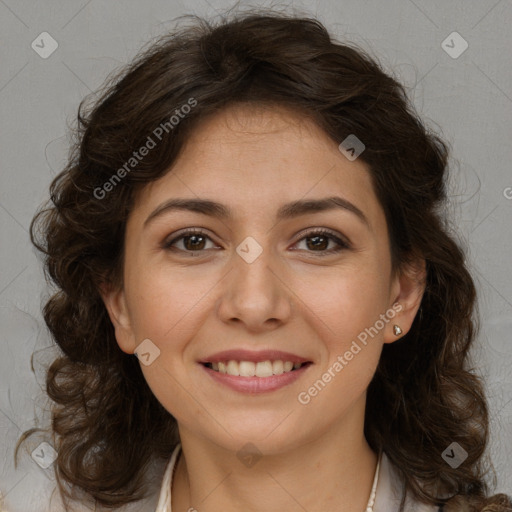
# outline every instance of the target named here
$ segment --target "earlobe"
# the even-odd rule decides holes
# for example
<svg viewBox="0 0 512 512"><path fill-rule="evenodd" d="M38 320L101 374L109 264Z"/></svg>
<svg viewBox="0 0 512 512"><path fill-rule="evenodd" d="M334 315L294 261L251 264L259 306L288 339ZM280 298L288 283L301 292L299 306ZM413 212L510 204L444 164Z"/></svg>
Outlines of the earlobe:
<svg viewBox="0 0 512 512"><path fill-rule="evenodd" d="M384 343L391 343L405 336L410 329L421 304L426 284L426 263L424 259L419 258L412 262L404 264L396 278L396 282L393 305L399 304L400 308L394 307L396 314L387 326L384 338Z"/></svg>
<svg viewBox="0 0 512 512"><path fill-rule="evenodd" d="M133 354L135 349L134 338L128 310L126 302L124 290L112 288L106 285L100 285L100 293L111 321L114 327L117 342L122 351L128 354Z"/></svg>
<svg viewBox="0 0 512 512"><path fill-rule="evenodd" d="M403 332L399 325L397 324L393 324L393 331L395 335L396 336L400 336Z"/></svg>

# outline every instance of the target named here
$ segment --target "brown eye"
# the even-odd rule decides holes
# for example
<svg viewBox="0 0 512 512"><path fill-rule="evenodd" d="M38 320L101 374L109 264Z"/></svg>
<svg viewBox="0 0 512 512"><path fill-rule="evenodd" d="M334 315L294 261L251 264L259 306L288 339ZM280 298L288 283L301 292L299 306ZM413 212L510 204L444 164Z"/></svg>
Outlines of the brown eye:
<svg viewBox="0 0 512 512"><path fill-rule="evenodd" d="M312 231L303 236L299 242L306 241L307 252L317 252L320 256L336 253L349 248L349 244L330 231L323 229L325 230ZM335 247L327 250L330 242L334 242Z"/></svg>
<svg viewBox="0 0 512 512"><path fill-rule="evenodd" d="M305 239L311 242L307 244L309 249L326 249L329 244L329 237L328 237L324 235L316 235L312 237L308 237Z"/></svg>
<svg viewBox="0 0 512 512"><path fill-rule="evenodd" d="M166 241L162 244L162 248L172 250L187 252L202 252L207 249L206 245L208 240L211 241L210 237L207 234L200 230L189 230L182 233L178 236ZM182 247L179 247L180 243Z"/></svg>
<svg viewBox="0 0 512 512"><path fill-rule="evenodd" d="M187 250L200 250L204 248L205 242L205 237L202 235L189 235L182 237L182 238L184 242L184 245Z"/></svg>

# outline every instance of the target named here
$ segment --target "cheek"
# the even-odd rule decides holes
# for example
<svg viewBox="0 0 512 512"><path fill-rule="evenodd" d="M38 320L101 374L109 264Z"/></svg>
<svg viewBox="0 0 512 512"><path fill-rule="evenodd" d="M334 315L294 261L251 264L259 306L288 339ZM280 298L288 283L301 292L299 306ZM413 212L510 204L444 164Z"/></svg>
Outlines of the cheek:
<svg viewBox="0 0 512 512"><path fill-rule="evenodd" d="M171 269L164 265L153 265L150 269L149 265L133 266L137 270L131 273L131 279L126 291L129 298L130 315L134 332L138 338L154 337L157 344L165 344L169 338L177 338L176 333L181 333L195 323L190 321L202 307L203 302L207 297L216 281L212 273L210 278L203 272L194 272L189 269Z"/></svg>
<svg viewBox="0 0 512 512"><path fill-rule="evenodd" d="M310 308L306 314L312 324L310 326L320 348L321 358L320 363L305 384L297 398L300 404L311 406L313 412L324 415L326 422L333 421L363 396L376 370L382 349L383 323L380 316L386 312L385 288L379 280L374 280L372 276L362 271L358 273L352 271L321 283L321 293L309 294L304 302ZM306 282L302 293L307 294L308 287Z"/></svg>
<svg viewBox="0 0 512 512"><path fill-rule="evenodd" d="M320 364L301 395L304 400L314 401L316 407L332 409L332 415L339 414L364 393L374 374L380 358L384 323L379 317L386 312L388 283L381 276L387 274L383 271L378 271L376 266L368 265L355 265L350 268L346 267L325 279L311 279L302 282L302 290L297 295L307 298L303 301L307 306L305 314L310 320L311 331L317 339L321 357Z"/></svg>
<svg viewBox="0 0 512 512"><path fill-rule="evenodd" d="M309 309L309 317L315 319L315 331L324 334L323 338L328 341L330 347L342 349L346 344L357 338L360 333L373 326L381 314L385 313L387 306L389 284L382 276L386 275L385 270L379 271L369 265L352 265L344 268L334 269L322 276L315 275L301 280L297 294L303 301L305 310Z"/></svg>

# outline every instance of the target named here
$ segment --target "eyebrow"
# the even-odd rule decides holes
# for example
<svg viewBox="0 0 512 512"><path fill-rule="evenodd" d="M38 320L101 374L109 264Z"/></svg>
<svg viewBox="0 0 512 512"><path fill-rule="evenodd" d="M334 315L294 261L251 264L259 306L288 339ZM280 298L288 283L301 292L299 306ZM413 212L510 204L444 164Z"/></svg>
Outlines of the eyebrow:
<svg viewBox="0 0 512 512"><path fill-rule="evenodd" d="M339 209L354 213L369 229L370 225L368 219L361 210L348 200L338 196L327 197L327 198L308 200L298 200L282 205L278 210L275 218L279 221L295 218L302 215ZM227 220L233 218L233 211L227 206L212 200L192 198L173 198L161 204L148 216L144 222L144 227L154 219L165 213L173 211L188 211L202 214L214 217L223 220Z"/></svg>

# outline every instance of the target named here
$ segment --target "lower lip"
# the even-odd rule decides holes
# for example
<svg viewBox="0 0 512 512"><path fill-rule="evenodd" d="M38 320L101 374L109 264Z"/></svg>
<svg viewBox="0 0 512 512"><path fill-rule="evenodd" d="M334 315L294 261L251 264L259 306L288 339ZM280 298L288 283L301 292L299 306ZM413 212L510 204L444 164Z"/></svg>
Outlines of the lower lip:
<svg viewBox="0 0 512 512"><path fill-rule="evenodd" d="M301 377L311 364L306 364L295 370L278 375L266 377L243 377L220 373L201 364L204 370L215 380L220 383L229 387L235 391L252 394L258 394L277 390L289 385Z"/></svg>

